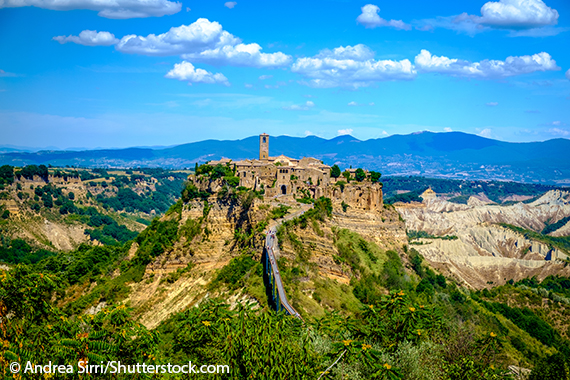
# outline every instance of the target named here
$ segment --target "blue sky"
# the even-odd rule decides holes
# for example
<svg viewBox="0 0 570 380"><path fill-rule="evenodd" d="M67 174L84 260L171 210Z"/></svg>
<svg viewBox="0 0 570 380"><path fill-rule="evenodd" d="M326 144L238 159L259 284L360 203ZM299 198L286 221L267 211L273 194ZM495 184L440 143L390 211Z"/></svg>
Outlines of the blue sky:
<svg viewBox="0 0 570 380"><path fill-rule="evenodd" d="M507 141L541 141L553 138L570 138L570 5L567 0L425 1L247 1L96 0L0 0L0 144L34 147L81 148L172 145L207 139L238 139L264 132L274 135L304 136L310 134L328 138L347 133L363 140L426 130L439 132L462 131Z"/></svg>

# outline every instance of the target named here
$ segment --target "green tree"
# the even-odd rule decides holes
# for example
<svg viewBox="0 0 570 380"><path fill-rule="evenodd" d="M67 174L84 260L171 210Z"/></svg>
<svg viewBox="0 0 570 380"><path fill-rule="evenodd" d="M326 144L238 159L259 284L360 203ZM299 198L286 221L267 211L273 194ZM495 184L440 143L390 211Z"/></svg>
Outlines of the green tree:
<svg viewBox="0 0 570 380"><path fill-rule="evenodd" d="M356 181L361 182L366 178L366 174L363 169L359 168L358 168L355 173L355 177Z"/></svg>
<svg viewBox="0 0 570 380"><path fill-rule="evenodd" d="M2 165L4 166L0 166L0 184L12 184L14 180L14 174L13 167L9 165Z"/></svg>
<svg viewBox="0 0 570 380"><path fill-rule="evenodd" d="M372 171L370 173L370 178L373 184L374 183L379 182L381 175L381 173L380 172Z"/></svg>
<svg viewBox="0 0 570 380"><path fill-rule="evenodd" d="M54 207L53 206L53 200L51 195L45 192L44 192L41 197L43 203L45 207L50 208Z"/></svg>
<svg viewBox="0 0 570 380"><path fill-rule="evenodd" d="M331 172L330 174L332 178L336 178L340 177L341 173L341 171L338 165L337 166L336 164L331 167Z"/></svg>

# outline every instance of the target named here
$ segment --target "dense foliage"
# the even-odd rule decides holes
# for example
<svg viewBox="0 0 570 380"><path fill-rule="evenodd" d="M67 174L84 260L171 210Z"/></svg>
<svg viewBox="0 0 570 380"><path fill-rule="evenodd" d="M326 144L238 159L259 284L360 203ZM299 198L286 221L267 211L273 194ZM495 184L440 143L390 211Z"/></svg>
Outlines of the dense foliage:
<svg viewBox="0 0 570 380"><path fill-rule="evenodd" d="M419 192L415 191L411 191L406 193L401 194L397 194L391 197L385 198L384 201L385 204L393 204L397 202L409 203L414 202L422 202L423 198L421 197Z"/></svg>
<svg viewBox="0 0 570 380"><path fill-rule="evenodd" d="M0 185L9 185L13 183L14 181L14 169L12 166L8 165L2 165L4 166L0 166Z"/></svg>
<svg viewBox="0 0 570 380"><path fill-rule="evenodd" d="M556 222L551 224L547 223L545 227L541 232L542 234L546 235L557 230L567 224L570 220L570 216L561 219Z"/></svg>
<svg viewBox="0 0 570 380"><path fill-rule="evenodd" d="M75 365L74 374L51 374L52 379L75 379L84 378L78 372L77 363L81 361L95 363L111 360L121 360L124 364L154 363L158 352L158 335L133 320L125 306L110 307L95 315L84 315L70 316L55 306L51 301L53 295L59 287L59 280L57 276L34 272L30 267L20 265L0 275L0 337L3 343L0 347L0 364L4 378L13 378L8 368L10 363L16 361L24 366L27 361L44 364ZM28 378L39 378L44 376L27 374ZM137 378L126 375L117 378Z"/></svg>
<svg viewBox="0 0 570 380"><path fill-rule="evenodd" d="M20 263L33 264L47 257L55 255L57 253L44 249L39 249L32 247L23 239L10 239L0 234L0 261L2 262L16 264Z"/></svg>
<svg viewBox="0 0 570 380"><path fill-rule="evenodd" d="M32 180L35 175L41 178L46 182L48 182L49 173L48 168L44 165L38 165L40 166L32 165L27 165L20 170L15 173L18 178L23 177L27 179Z"/></svg>

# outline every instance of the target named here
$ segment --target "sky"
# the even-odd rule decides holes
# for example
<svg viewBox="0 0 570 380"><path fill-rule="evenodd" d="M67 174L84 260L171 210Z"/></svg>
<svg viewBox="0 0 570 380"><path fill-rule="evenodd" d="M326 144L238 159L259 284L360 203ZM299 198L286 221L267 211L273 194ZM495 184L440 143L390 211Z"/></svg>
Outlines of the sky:
<svg viewBox="0 0 570 380"><path fill-rule="evenodd" d="M278 1L68 0L0 0L0 145L62 149L143 146L167 146L208 139L233 140L259 134L300 136L315 135L329 139L346 133L363 140L428 130L436 132L461 131L510 142L542 141L554 138L570 138L570 2L566 0L429 1L344 0Z"/></svg>

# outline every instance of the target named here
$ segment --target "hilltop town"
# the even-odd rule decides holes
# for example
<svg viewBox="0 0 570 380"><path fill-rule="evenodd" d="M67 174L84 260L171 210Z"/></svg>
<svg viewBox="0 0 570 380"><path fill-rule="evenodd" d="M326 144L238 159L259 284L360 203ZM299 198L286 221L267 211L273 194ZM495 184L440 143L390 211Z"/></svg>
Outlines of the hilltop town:
<svg viewBox="0 0 570 380"><path fill-rule="evenodd" d="M332 167L315 158L307 157L300 159L291 158L281 154L273 157L269 155L269 135L262 133L259 137L259 158L235 161L224 159L208 162L207 165L212 169L217 166L224 166L232 170L232 175L239 179L239 186L258 191L268 198L279 196L282 200L306 197L316 199L323 197L329 198L335 203L343 204L356 209L372 211L382 208L383 204L382 185L379 181L380 173L372 172L367 170L348 168L342 173L336 164ZM195 174L189 176L189 180L197 184L200 189L214 192L219 183L212 184L209 176L197 169Z"/></svg>

